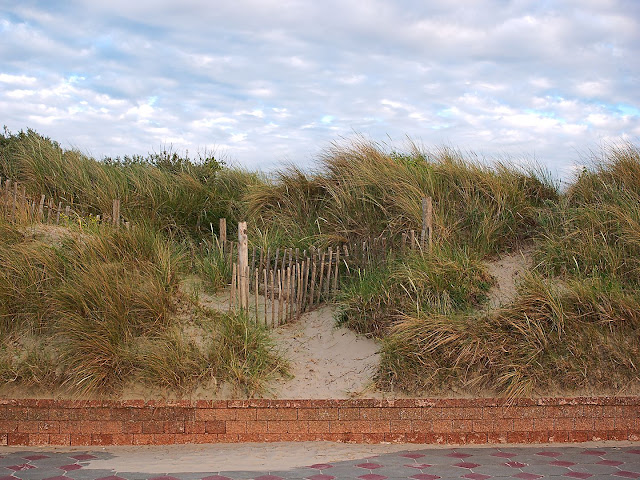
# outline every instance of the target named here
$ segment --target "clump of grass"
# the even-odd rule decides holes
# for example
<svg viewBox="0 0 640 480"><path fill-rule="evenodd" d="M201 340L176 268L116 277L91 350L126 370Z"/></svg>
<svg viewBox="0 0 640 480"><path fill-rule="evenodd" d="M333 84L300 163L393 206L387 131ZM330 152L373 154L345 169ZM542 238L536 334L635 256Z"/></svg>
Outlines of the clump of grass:
<svg viewBox="0 0 640 480"><path fill-rule="evenodd" d="M446 391L452 387L469 392L488 392L509 396L526 396L548 392L593 389L620 390L627 381L638 381L637 361L640 350L637 343L640 338L640 302L636 295L628 293L618 284L605 284L599 279L574 280L561 284L533 274L521 285L517 299L497 311L448 316L435 314L405 315L384 341L383 354L378 381L383 388L396 388L412 392L431 391Z"/></svg>
<svg viewBox="0 0 640 480"><path fill-rule="evenodd" d="M409 153L388 152L383 146L364 141L356 141L346 146L336 145L323 155L318 172L307 174L294 168L279 172L274 179L247 195L249 212L261 225L280 224L289 237L333 242L385 235L397 238L403 233L421 227L421 202L423 197L430 196L435 200L435 236L444 243L465 244L484 255L512 248L533 235L538 227L538 211L546 201L555 202L558 198L557 189L545 174L521 170L502 163L490 168L474 158L466 158L458 152L446 149L433 153L423 152L414 147Z"/></svg>
<svg viewBox="0 0 640 480"><path fill-rule="evenodd" d="M486 294L492 283L492 279L485 270L483 264L466 249L446 248L436 247L431 253L413 252L405 256L391 259L388 263L373 267L348 280L337 296L337 302L339 307L338 322L360 333L372 334L376 336L384 336L399 316L408 312L424 312L444 315L468 310L478 306L486 301Z"/></svg>
<svg viewBox="0 0 640 480"><path fill-rule="evenodd" d="M157 228L183 235L199 236L208 231L210 224L216 225L219 217L228 216L231 224L239 218L234 216L245 209L239 207L243 193L259 176L250 173L223 170L223 163L208 155L195 160L166 150L144 157L137 156L98 161L75 150L64 150L58 143L31 130L14 134L7 132L0 136L0 175L20 181L31 195L45 195L67 204L75 203L96 216L111 212L113 199L120 199L122 216L130 222L149 221Z"/></svg>
<svg viewBox="0 0 640 480"><path fill-rule="evenodd" d="M222 288L230 283L232 273L231 268L231 264L228 260L228 256L218 243L209 243L203 248L201 253L198 258L198 263L197 270L204 279L209 290L214 292Z"/></svg>
<svg viewBox="0 0 640 480"><path fill-rule="evenodd" d="M216 336L209 351L209 357L212 363L219 365L219 378L239 387L250 396L266 392L269 380L288 374L288 364L276 350L266 327L251 320L245 312L231 312L222 314L216 316Z"/></svg>

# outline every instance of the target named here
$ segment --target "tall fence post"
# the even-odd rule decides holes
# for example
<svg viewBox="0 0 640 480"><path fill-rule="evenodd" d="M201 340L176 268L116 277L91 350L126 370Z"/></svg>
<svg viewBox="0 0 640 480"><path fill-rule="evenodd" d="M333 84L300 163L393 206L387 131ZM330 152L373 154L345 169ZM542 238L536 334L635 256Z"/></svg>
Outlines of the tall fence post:
<svg viewBox="0 0 640 480"><path fill-rule="evenodd" d="M240 222L238 225L238 261L239 283L240 304L241 308L245 310L248 309L248 292L249 288L248 281L249 283L248 274L248 247L247 222Z"/></svg>
<svg viewBox="0 0 640 480"><path fill-rule="evenodd" d="M226 218L220 218L219 221L219 235L220 247L223 254L225 251L227 239L227 231Z"/></svg>

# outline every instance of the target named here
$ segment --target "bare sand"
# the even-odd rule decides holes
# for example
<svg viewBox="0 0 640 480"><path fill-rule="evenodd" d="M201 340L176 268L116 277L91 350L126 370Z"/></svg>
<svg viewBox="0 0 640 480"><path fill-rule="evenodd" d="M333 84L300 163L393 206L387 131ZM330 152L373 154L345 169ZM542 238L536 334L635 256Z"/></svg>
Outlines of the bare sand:
<svg viewBox="0 0 640 480"><path fill-rule="evenodd" d="M379 363L379 345L373 340L357 334L347 328L336 327L334 317L335 307L324 306L301 316L297 321L276 328L272 335L278 347L289 360L294 378L289 380L278 380L273 386L273 395L278 398L301 399L348 398L362 396L382 396L373 387L372 380Z"/></svg>
<svg viewBox="0 0 640 480"><path fill-rule="evenodd" d="M489 291L489 308L496 308L503 304L507 303L516 297L518 283L521 279L524 273L529 267L532 261L532 251L530 247L519 249L514 252L500 256L497 260L487 262L486 266L490 274L496 278L496 285Z"/></svg>
<svg viewBox="0 0 640 480"><path fill-rule="evenodd" d="M379 362L379 344L374 340L358 334L346 328L336 326L335 316L336 307L328 305L323 305L316 309L306 313L288 323L276 327L271 330L273 339L278 349L290 364L290 372L294 378L277 380L270 385L268 395L273 398L292 399L314 399L366 397L381 397L385 394L376 391L373 385L373 376L377 370ZM225 289L214 295L200 293L198 300L202 306L221 311L229 310L229 290ZM264 322L265 304L264 296L258 294L258 319ZM252 293L249 300L250 315L255 315L255 297ZM267 298L267 317L270 324L271 302Z"/></svg>

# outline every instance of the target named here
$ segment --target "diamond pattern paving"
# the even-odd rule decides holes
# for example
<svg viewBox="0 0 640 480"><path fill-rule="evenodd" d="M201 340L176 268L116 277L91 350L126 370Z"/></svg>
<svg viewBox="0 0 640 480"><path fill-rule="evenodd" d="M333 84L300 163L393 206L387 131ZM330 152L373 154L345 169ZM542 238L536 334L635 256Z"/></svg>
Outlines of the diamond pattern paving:
<svg viewBox="0 0 640 480"><path fill-rule="evenodd" d="M50 449L39 449L35 451L18 451L8 447L0 447L0 480L260 480L396 480L400 479L417 480L459 479L464 480L492 480L583 479L599 480L605 478L640 479L640 448L627 446L612 446L593 448L574 446L546 448L542 447L511 447L506 450L490 446L481 448L435 448L365 457L356 460L319 463L287 470L283 468L278 471L247 471L239 464L236 471L207 471L186 473L170 472L152 474L144 473L145 465L140 464L138 473L112 471L92 468L92 460L118 457L117 449L111 453L100 450L77 451L65 453Z"/></svg>

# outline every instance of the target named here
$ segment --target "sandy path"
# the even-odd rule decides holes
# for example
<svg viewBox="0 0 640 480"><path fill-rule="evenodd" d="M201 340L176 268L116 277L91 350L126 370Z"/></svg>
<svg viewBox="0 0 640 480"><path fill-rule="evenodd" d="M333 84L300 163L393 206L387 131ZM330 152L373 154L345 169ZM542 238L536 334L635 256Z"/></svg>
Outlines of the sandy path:
<svg viewBox="0 0 640 480"><path fill-rule="evenodd" d="M491 275L496 278L497 284L489 291L490 308L494 308L506 303L515 298L517 285L523 274L531 264L531 248L523 248L511 253L503 255L496 260L491 262L487 262L487 269Z"/></svg>
<svg viewBox="0 0 640 480"><path fill-rule="evenodd" d="M277 381L273 386L273 392L276 397L289 399L348 398L364 394L368 397L376 396L371 386L372 378L377 369L379 361L378 346L374 340L358 335L345 328L336 328L333 317L335 307L325 306L303 315L297 322L279 327L273 331L273 337L278 347L290 361L294 379Z"/></svg>
<svg viewBox="0 0 640 480"><path fill-rule="evenodd" d="M425 445L389 444L376 445L342 444L330 442L281 442L264 444L255 443L200 445L181 445L142 447L109 447L102 449L115 454L114 458L102 460L91 460L85 469L112 469L119 472L136 472L142 469L147 473L220 471L240 470L245 471L277 471L316 464L359 459L382 454L425 448Z"/></svg>

